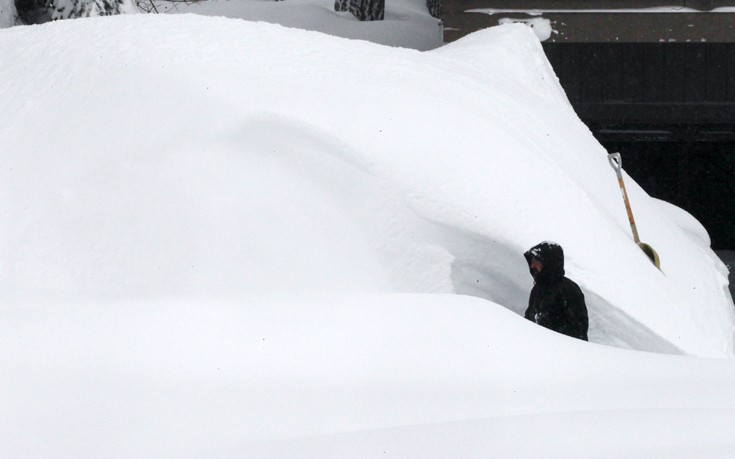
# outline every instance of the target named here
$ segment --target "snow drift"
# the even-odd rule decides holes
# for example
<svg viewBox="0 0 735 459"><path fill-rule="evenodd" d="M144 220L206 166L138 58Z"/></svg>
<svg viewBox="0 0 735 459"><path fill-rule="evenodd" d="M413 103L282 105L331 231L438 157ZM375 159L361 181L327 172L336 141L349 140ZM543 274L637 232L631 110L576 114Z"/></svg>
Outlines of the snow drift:
<svg viewBox="0 0 735 459"><path fill-rule="evenodd" d="M522 313L532 283L521 252L541 240L554 240L565 248L568 275L582 286L591 314L591 341L646 350L721 357L733 354L733 305L727 289L727 270L709 248L705 230L685 212L653 199L626 177L642 239L654 247L662 258L662 271L656 270L631 240L622 201L605 152L573 113L534 35L521 24L490 29L430 52L392 48L261 23L189 16L124 16L3 30L0 44L3 110L0 119L3 154L0 237L0 279L3 297L90 298L168 296L194 297L377 292L457 293L475 295ZM39 43L60 42L86 43L85 47L57 48L53 60Z"/></svg>
<svg viewBox="0 0 735 459"><path fill-rule="evenodd" d="M0 456L13 458L248 457L268 458L455 457L620 457L627 456L728 458L734 449L735 371L730 360L700 359L635 352L585 343L543 329L490 302L461 295L362 294L300 298L249 298L232 301L187 300L58 302L51 309L46 302L4 302L2 309L0 362L3 372Z"/></svg>
<svg viewBox="0 0 735 459"><path fill-rule="evenodd" d="M0 171L0 366L3 371L0 429L2 457L401 457L617 457L635 455L670 457L729 457L734 447L735 371L731 361L637 352L573 340L519 318L532 283L521 252L545 238L565 246L569 274L587 294L594 342L643 349L721 357L732 355L732 302L727 293L725 271L709 249L706 231L683 210L650 198L626 176L642 237L660 253L664 271L658 272L632 242L614 175L602 150L572 112L532 33L519 25L492 29L429 53L392 48L259 23L201 17L140 15L61 22L0 31L0 137L3 143ZM86 43L49 52L48 43Z"/></svg>

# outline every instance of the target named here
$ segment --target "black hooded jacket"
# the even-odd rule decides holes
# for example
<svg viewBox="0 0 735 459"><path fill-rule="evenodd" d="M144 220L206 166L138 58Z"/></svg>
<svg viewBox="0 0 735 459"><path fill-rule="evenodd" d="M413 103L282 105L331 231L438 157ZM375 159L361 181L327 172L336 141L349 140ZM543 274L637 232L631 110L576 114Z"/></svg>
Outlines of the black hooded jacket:
<svg viewBox="0 0 735 459"><path fill-rule="evenodd" d="M533 258L539 260L543 266L540 273L535 277L535 284L530 294L529 305L525 313L525 318L552 330L578 339L587 340L588 324L588 315L583 293L576 283L565 277L564 264L564 255L561 246L548 242L543 242L528 250L524 255L530 267Z"/></svg>

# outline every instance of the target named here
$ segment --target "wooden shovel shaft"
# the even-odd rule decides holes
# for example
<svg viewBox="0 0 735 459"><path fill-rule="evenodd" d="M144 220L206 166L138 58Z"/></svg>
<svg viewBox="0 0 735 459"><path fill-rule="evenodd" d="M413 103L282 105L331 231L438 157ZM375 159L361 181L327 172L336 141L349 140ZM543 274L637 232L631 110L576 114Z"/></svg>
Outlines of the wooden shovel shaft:
<svg viewBox="0 0 735 459"><path fill-rule="evenodd" d="M658 255L654 249L647 244L639 242L640 240L630 204L626 189L624 183L622 173L622 159L620 153L612 153L608 155L608 161L615 171L618 179L619 185L623 198L625 206L635 243L637 244L656 267L660 270L660 260Z"/></svg>
<svg viewBox="0 0 735 459"><path fill-rule="evenodd" d="M612 153L608 155L608 161L615 171L618 179L619 185L623 198L629 220L635 243L640 245L640 240L630 204L626 189L624 184L622 172L622 159L620 153Z"/></svg>
<svg viewBox="0 0 735 459"><path fill-rule="evenodd" d="M635 222L629 200L627 194L625 186L623 181L622 174L618 173L618 180L627 213L629 220L635 243L639 245L640 240Z"/></svg>

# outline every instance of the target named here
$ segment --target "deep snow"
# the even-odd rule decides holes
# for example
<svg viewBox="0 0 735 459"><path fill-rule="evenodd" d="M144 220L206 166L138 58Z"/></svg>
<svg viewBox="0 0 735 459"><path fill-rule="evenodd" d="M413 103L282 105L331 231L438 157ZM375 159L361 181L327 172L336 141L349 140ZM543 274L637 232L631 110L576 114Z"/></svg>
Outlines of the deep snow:
<svg viewBox="0 0 735 459"><path fill-rule="evenodd" d="M635 352L576 341L540 328L487 301L464 296L416 294L241 299L236 301L186 300L31 302L3 303L1 321L3 382L0 457L128 458L133 457L323 457L327 458L392 457L402 458L505 457L729 457L734 448L735 372L731 360L709 360Z"/></svg>
<svg viewBox="0 0 735 459"><path fill-rule="evenodd" d="M385 446L397 457L448 457L462 444L461 455L573 456L636 454L725 457L733 449L733 362L618 350L605 344L650 351L732 358L734 306L727 290L727 269L712 253L705 230L687 212L652 198L625 176L642 239L660 252L663 271L656 270L633 242L617 184L604 152L571 109L533 33L521 24L490 29L429 52L383 46L263 23L188 15L132 16L61 22L0 30L0 136L3 140L0 203L0 305L2 309L0 359L6 375L0 405L4 413L2 455L32 457L289 456L357 457L378 455ZM545 238L564 245L568 273L584 290L591 316L590 343L578 342L539 328L520 317L532 284L521 252ZM46 43L85 43L48 54Z"/></svg>
<svg viewBox="0 0 735 459"><path fill-rule="evenodd" d="M15 217L2 222L3 258L0 274L5 296L118 296L300 293L403 292L461 293L483 297L522 314L532 282L521 253L541 240L555 240L565 248L568 274L583 287L591 315L591 341L645 350L723 357L732 355L733 309L727 286L727 270L708 247L708 237L699 223L682 210L648 197L629 177L627 184L641 235L662 257L662 271L656 270L633 243L615 176L603 150L572 111L535 37L522 25L490 29L427 53L381 46L261 23L184 15L164 17L138 15L4 30L3 48L6 109L0 122L7 153L3 178L3 211ZM43 42L65 40L90 44L47 59L44 47L33 44L40 33L49 35ZM96 37L98 28L119 28L119 34Z"/></svg>

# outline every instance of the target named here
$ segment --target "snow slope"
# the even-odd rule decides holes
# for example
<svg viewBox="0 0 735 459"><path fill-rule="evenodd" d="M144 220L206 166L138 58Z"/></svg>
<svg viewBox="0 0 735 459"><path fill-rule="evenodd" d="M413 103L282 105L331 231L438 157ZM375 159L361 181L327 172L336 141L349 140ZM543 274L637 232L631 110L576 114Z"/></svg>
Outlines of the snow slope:
<svg viewBox="0 0 735 459"><path fill-rule="evenodd" d="M710 251L703 228L685 212L650 198L629 178L628 185L642 239L657 249L663 261L660 273L632 242L616 180L604 152L570 108L534 36L523 25L491 29L427 53L375 45L261 23L184 15L159 17L138 15L3 30L3 111L0 123L6 148L1 210L14 218L2 221L2 295L85 296L175 294L370 291L464 293L488 299L522 313L531 283L521 252L541 240L555 240L566 249L568 274L584 288L592 319L590 334L592 341L647 350L714 356L732 356L733 313L724 265ZM65 40L90 44L48 58L38 39L44 43ZM111 27L120 32L108 37L98 31Z"/></svg>
<svg viewBox="0 0 735 459"><path fill-rule="evenodd" d="M501 307L477 298L453 295L358 295L299 298L250 298L233 301L184 300L33 302L4 303L2 309L0 361L3 371L0 457L16 458L301 457L345 458L376 457L418 458L487 457L729 457L734 448L735 368L729 360L710 360L634 352L572 340L536 326Z"/></svg>
<svg viewBox="0 0 735 459"><path fill-rule="evenodd" d="M306 457L369 457L390 453L397 457L594 456L727 457L734 445L733 305L727 289L727 270L711 251L705 230L685 211L651 198L626 175L641 237L661 254L662 271L657 271L633 243L616 181L604 152L571 109L532 32L521 25L492 28L430 52L388 47L269 24L191 15L136 15L67 21L0 30L0 134L3 144L0 172L0 362L4 380L0 394L0 457ZM590 343L575 341L533 325L520 317L532 284L522 252L540 240L554 240L565 247L568 275L582 286L591 315ZM602 345L729 359L717 360L630 351ZM47 43L85 43L48 53Z"/></svg>

